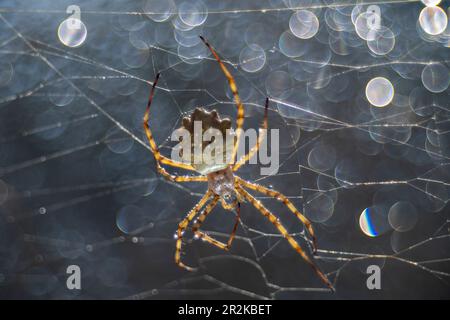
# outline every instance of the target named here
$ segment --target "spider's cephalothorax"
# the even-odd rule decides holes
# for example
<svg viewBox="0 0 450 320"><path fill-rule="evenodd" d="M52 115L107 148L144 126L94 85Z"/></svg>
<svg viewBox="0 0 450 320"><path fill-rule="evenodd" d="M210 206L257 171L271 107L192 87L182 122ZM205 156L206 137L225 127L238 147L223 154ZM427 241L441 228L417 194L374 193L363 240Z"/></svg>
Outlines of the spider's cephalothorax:
<svg viewBox="0 0 450 320"><path fill-rule="evenodd" d="M230 166L225 168L225 169L209 173L207 176L208 182L208 187L214 194L219 196L225 200L228 201L235 198L235 183L234 176L232 170Z"/></svg>
<svg viewBox="0 0 450 320"><path fill-rule="evenodd" d="M193 221L192 230L196 237L227 251L233 242L240 218L240 202L245 200L255 207L262 215L272 223L293 248L312 268L317 275L329 288L333 290L333 285L305 252L296 240L287 230L276 216L251 194L247 190L258 192L282 202L292 214L296 216L304 225L312 239L313 253L317 250L316 240L311 223L304 215L300 213L288 198L278 191L245 180L234 174L244 164L257 153L264 135L260 135L256 144L248 153L235 162L239 143L239 136L244 123L244 107L239 97L235 80L210 44L202 37L200 37L213 55L227 79L237 107L236 130L236 137L232 138L231 156L226 162L219 165L211 165L203 162L197 163L191 161L187 163L173 160L162 155L153 137L148 123L151 104L159 77L159 72L153 83L144 118L144 127L151 149L156 161L156 168L163 177L174 182L208 182L208 189L205 194L179 224L175 236L176 240L175 261L179 266L187 270L192 271L197 270L181 262L181 252L184 232ZM202 223L220 200L223 207L230 210L236 209L236 217L233 229L227 242L223 243L204 232L200 230ZM221 119L216 111L208 112L198 107L189 117L183 119L183 127L191 132L195 127L195 120L201 121L201 133L210 128L214 128L222 132L231 129L231 123L229 119ZM168 173L163 165L175 167L200 173L196 176L179 176ZM269 99L266 98L264 113L263 129L267 129L267 118ZM200 146L202 151L211 141L207 141L205 145Z"/></svg>

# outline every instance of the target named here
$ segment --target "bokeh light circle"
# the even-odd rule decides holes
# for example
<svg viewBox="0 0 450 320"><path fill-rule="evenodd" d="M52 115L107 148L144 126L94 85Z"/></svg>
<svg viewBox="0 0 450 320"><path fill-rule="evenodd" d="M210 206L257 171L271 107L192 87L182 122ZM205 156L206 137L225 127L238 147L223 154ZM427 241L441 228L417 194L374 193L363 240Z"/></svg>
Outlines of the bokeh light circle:
<svg viewBox="0 0 450 320"><path fill-rule="evenodd" d="M371 21L375 18L380 18L375 14L377 13L369 12L364 12L360 14L359 14L354 23L355 30L359 37L367 41L372 40L375 35L373 31L377 30L380 26L372 25Z"/></svg>
<svg viewBox="0 0 450 320"><path fill-rule="evenodd" d="M179 5L178 10L179 11L178 15L181 21L187 25L193 27L199 26L203 24L206 20L208 15L208 10L206 6L202 1L198 0L191 0L188 2L184 2Z"/></svg>
<svg viewBox="0 0 450 320"><path fill-rule="evenodd" d="M441 33L446 29L448 22L448 18L445 12L442 8L435 6L428 6L423 8L419 16L419 23L421 27L427 34L432 35L437 35Z"/></svg>
<svg viewBox="0 0 450 320"><path fill-rule="evenodd" d="M162 22L167 20L175 13L176 7L172 0L163 0L165 1L157 0L147 0L143 6L143 10L146 15L151 19L156 22Z"/></svg>
<svg viewBox="0 0 450 320"><path fill-rule="evenodd" d="M58 37L61 42L66 46L74 48L74 47L78 47L82 45L86 39L87 35L87 30L85 24L81 20L73 18L68 18L60 23L58 30Z"/></svg>
<svg viewBox="0 0 450 320"><path fill-rule="evenodd" d="M189 64L195 64L199 63L205 58L210 55L210 52L206 46L201 42L191 47L187 47L179 45L178 48L177 53L178 51L178 57L186 63Z"/></svg>
<svg viewBox="0 0 450 320"><path fill-rule="evenodd" d="M408 103L410 107L413 112L420 116L430 116L434 111L434 100L432 95L428 94L427 90L422 86L413 89L410 93L408 99Z"/></svg>
<svg viewBox="0 0 450 320"><path fill-rule="evenodd" d="M266 79L265 83L267 92L268 92L269 96L276 98L284 99L290 96L292 92L293 83L293 79L291 77L287 72L283 71L275 71L270 74Z"/></svg>
<svg viewBox="0 0 450 320"><path fill-rule="evenodd" d="M174 28L174 36L177 43L183 46L187 47L191 47L196 45L200 43L201 41L200 37L198 36L201 31L196 29L198 29L199 28L195 28L191 30L184 31Z"/></svg>
<svg viewBox="0 0 450 320"><path fill-rule="evenodd" d="M439 93L445 91L449 87L450 81L450 74L448 68L444 65L440 63L433 63L425 66L422 72L421 77L422 82L425 88L434 93Z"/></svg>
<svg viewBox="0 0 450 320"><path fill-rule="evenodd" d="M278 42L279 46L281 52L288 57L297 57L301 56L307 52L308 48L305 44L305 40L300 39L292 34L293 33L289 31L290 30L283 32L280 37Z"/></svg>
<svg viewBox="0 0 450 320"><path fill-rule="evenodd" d="M61 107L68 105L74 100L76 93L76 91L69 83L65 81L58 81L50 86L51 90L52 91L48 93L49 100L55 105Z"/></svg>
<svg viewBox="0 0 450 320"><path fill-rule="evenodd" d="M106 140L105 142L108 148L108 149L117 154L123 154L129 152L132 147L135 141L128 136L123 133L123 131L116 129L118 128L113 128L108 131L106 135Z"/></svg>
<svg viewBox="0 0 450 320"><path fill-rule="evenodd" d="M381 26L380 28L369 31L370 35L368 37L367 44L370 50L374 53L378 55L384 55L390 52L394 48L395 44L395 36L391 30L387 27Z"/></svg>
<svg viewBox="0 0 450 320"><path fill-rule="evenodd" d="M155 29L152 22L148 22L143 23L141 28L129 32L129 41L135 48L140 49L148 49L157 43L156 42Z"/></svg>
<svg viewBox="0 0 450 320"><path fill-rule="evenodd" d="M289 27L292 33L297 37L303 39L307 39L311 38L316 35L319 29L319 21L315 14L310 11L306 10L301 10L294 13L291 17L289 21Z"/></svg>
<svg viewBox="0 0 450 320"><path fill-rule="evenodd" d="M334 166L336 159L336 152L333 146L322 144L318 144L309 152L308 157L308 163L311 168L322 171L330 169Z"/></svg>
<svg viewBox="0 0 450 320"><path fill-rule="evenodd" d="M359 16L363 11L363 6L361 5L357 5L355 6L354 6L351 12L350 18L354 26L356 23L356 21Z"/></svg>
<svg viewBox="0 0 450 320"><path fill-rule="evenodd" d="M359 221L359 223L360 227L364 234L370 237L376 237L379 233L376 231L374 226L370 215L371 211L371 209L369 208L365 208L367 209L364 209L360 216Z"/></svg>
<svg viewBox="0 0 450 320"><path fill-rule="evenodd" d="M427 6L434 6L438 5L441 1L442 0L421 0L422 3Z"/></svg>
<svg viewBox="0 0 450 320"><path fill-rule="evenodd" d="M128 205L121 208L117 215L116 220L117 227L125 234L130 234L143 227L146 221L145 216L141 208L137 206L133 205Z"/></svg>
<svg viewBox="0 0 450 320"><path fill-rule="evenodd" d="M401 232L405 232L413 229L416 224L418 220L418 214L416 208L410 202L404 201L400 201L392 205L389 211L388 217L389 223L394 230Z"/></svg>
<svg viewBox="0 0 450 320"><path fill-rule="evenodd" d="M359 225L362 232L366 235L373 238L381 235L390 230L390 228L386 214L384 206L373 206L364 209L361 213L359 219Z"/></svg>
<svg viewBox="0 0 450 320"><path fill-rule="evenodd" d="M242 49L240 53L239 58L240 65L243 70L247 72L253 73L258 71L262 69L266 62L266 56L265 52L263 48L256 44L250 44Z"/></svg>
<svg viewBox="0 0 450 320"><path fill-rule="evenodd" d="M121 58L124 64L131 68L139 68L145 65L147 62L150 56L150 51L147 49L134 49L136 50L129 51L128 54L123 55Z"/></svg>
<svg viewBox="0 0 450 320"><path fill-rule="evenodd" d="M308 198L305 204L305 214L311 221L321 223L327 221L333 215L334 209L334 203L332 198L328 195L324 193L315 193Z"/></svg>
<svg viewBox="0 0 450 320"><path fill-rule="evenodd" d="M373 106L378 107L384 107L391 103L393 99L394 95L394 90L393 86L389 80L383 77L377 77L370 80L367 85L365 90L367 99Z"/></svg>

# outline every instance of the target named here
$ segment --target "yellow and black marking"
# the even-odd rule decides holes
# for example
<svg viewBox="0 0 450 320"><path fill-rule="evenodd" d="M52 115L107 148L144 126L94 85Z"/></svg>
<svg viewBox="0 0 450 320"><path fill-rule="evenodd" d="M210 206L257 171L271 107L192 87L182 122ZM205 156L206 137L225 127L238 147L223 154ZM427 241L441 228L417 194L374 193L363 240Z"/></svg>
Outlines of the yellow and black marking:
<svg viewBox="0 0 450 320"><path fill-rule="evenodd" d="M254 190L266 195L272 197L286 205L289 210L296 215L297 218L304 224L308 231L312 239L313 248L313 252L316 253L317 251L317 242L315 234L311 223L304 215L300 213L294 205L288 198L278 191L270 189L258 184L251 183L240 178L236 176L235 178L239 181L240 184L252 190Z"/></svg>
<svg viewBox="0 0 450 320"><path fill-rule="evenodd" d="M160 73L158 73L153 83L150 94L146 109L144 116L143 123L146 135L150 145L150 147L157 163L157 166L160 166L161 163L175 167L182 168L182 169L194 171L195 169L189 164L187 164L170 159L160 154L159 148L157 146L149 126L149 119L150 107L154 96L155 90L158 80L160 76Z"/></svg>
<svg viewBox="0 0 450 320"><path fill-rule="evenodd" d="M289 233L276 216L265 207L261 202L256 199L245 190L239 186L239 179L236 182L236 190L258 210L264 216L273 224L289 243L293 248L312 268L318 276L330 289L334 290L333 286L326 276L323 273L313 262L307 254L303 250L298 243Z"/></svg>
<svg viewBox="0 0 450 320"><path fill-rule="evenodd" d="M199 175L200 176L178 176L169 174L166 170L157 163L157 169L158 173L159 173L168 180L174 182L207 182L207 178L208 177Z"/></svg>
<svg viewBox="0 0 450 320"><path fill-rule="evenodd" d="M238 169L255 155L258 151L262 142L263 141L265 136L261 134L260 130L256 145L252 147L252 149L236 163L233 167L233 172L238 170ZM266 98L265 105L264 117L263 122L261 129L263 129L267 130L268 126L268 110L269 98Z"/></svg>
<svg viewBox="0 0 450 320"><path fill-rule="evenodd" d="M225 250L229 250L235 237L235 236L240 219L240 205L238 202L236 207L234 205L233 209L237 207L237 213L235 223L233 229L227 242L227 244L215 239L203 232L199 230L202 224L208 215L212 210L218 201L220 197L216 196L200 215L197 220L194 224L192 230L199 239L202 239L216 246L221 249Z"/></svg>
<svg viewBox="0 0 450 320"><path fill-rule="evenodd" d="M181 250L182 244L183 234L190 223L201 209L207 202L211 198L212 193L209 189L202 198L191 210L183 220L179 223L176 235L177 240L176 241L175 261L180 267L189 271L195 271L196 269L192 267L185 265L181 260Z"/></svg>
<svg viewBox="0 0 450 320"><path fill-rule="evenodd" d="M239 145L240 137L244 122L244 107L239 96L237 86L235 81L233 77L221 60L216 52L209 43L204 37L200 36L201 39L204 43L209 49L219 64L221 69L225 75L227 79L235 101L238 110L237 114L236 123L236 143L234 144L232 156L230 159L230 164L233 164L235 160Z"/></svg>

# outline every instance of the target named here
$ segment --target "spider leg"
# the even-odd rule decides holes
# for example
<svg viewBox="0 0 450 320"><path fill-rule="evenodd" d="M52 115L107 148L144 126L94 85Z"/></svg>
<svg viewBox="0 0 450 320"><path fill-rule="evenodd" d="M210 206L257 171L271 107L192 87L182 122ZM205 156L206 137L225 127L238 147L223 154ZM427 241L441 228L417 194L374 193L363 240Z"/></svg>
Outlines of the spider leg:
<svg viewBox="0 0 450 320"><path fill-rule="evenodd" d="M256 199L245 190L238 185L236 187L237 192L241 194L247 200L270 221L287 240L294 249L312 268L321 280L325 284L332 290L334 291L334 287L325 275L316 265L302 249L296 240L290 235L286 229L280 222L278 218L264 206L261 202Z"/></svg>
<svg viewBox="0 0 450 320"><path fill-rule="evenodd" d="M236 199L230 204L228 204L222 197L221 200L221 204L225 210L233 210L238 207L239 204L238 199Z"/></svg>
<svg viewBox="0 0 450 320"><path fill-rule="evenodd" d="M154 140L152 133L149 126L149 119L150 107L154 96L155 90L158 80L160 76L160 73L158 73L154 81L151 89L149 98L144 116L143 123L145 132L150 145L151 150L155 158L157 167L158 167L158 171L162 173L161 170L166 171L161 168L161 164L165 164L171 166L193 171L195 170L190 164L186 164L181 162L175 161L160 154L159 148Z"/></svg>
<svg viewBox="0 0 450 320"><path fill-rule="evenodd" d="M236 163L233 167L233 171L237 171L240 167L253 157L258 151L260 147L260 145L266 136L262 134L262 130L261 129L267 130L268 126L268 110L269 98L266 98L265 105L264 118L263 122L262 127L260 130L257 142L255 146L253 146L251 150Z"/></svg>
<svg viewBox="0 0 450 320"><path fill-rule="evenodd" d="M311 223L304 215L299 212L291 201L285 196L281 193L277 191L267 188L261 185L256 184L246 181L239 177L235 176L235 178L239 184L248 188L252 190L257 191L268 196L272 197L286 205L289 210L296 215L299 220L304 224L312 238L313 250L314 255L317 251L317 240Z"/></svg>
<svg viewBox="0 0 450 320"><path fill-rule="evenodd" d="M209 49L219 64L221 69L225 75L228 81L231 90L238 110L237 114L236 123L236 143L234 144L232 156L230 159L230 164L234 163L236 155L238 150L241 132L243 127L244 121L244 107L239 96L237 86L235 81L233 77L221 60L216 52L209 43L204 37L200 36L201 39L204 43Z"/></svg>
<svg viewBox="0 0 450 320"><path fill-rule="evenodd" d="M230 248L234 239L240 219L240 203L237 203L237 211L236 220L231 234L226 244L222 242L217 240L203 232L198 230L199 229L209 213L211 213L214 206L215 206L219 199L217 196L205 209L200 215L194 224L192 230L195 234L196 238L201 239L210 243L216 246L221 249L228 251Z"/></svg>
<svg viewBox="0 0 450 320"><path fill-rule="evenodd" d="M170 181L175 182L206 182L208 177L204 176L177 176L169 174L163 167L159 166L157 166L157 171L165 178Z"/></svg>
<svg viewBox="0 0 450 320"><path fill-rule="evenodd" d="M176 242L175 261L180 267L189 271L194 271L197 269L184 264L181 260L181 251L183 235L190 222L192 221L197 214L206 203L210 199L212 192L208 190L202 198L190 211L183 220L179 223L177 231L176 236L177 241Z"/></svg>

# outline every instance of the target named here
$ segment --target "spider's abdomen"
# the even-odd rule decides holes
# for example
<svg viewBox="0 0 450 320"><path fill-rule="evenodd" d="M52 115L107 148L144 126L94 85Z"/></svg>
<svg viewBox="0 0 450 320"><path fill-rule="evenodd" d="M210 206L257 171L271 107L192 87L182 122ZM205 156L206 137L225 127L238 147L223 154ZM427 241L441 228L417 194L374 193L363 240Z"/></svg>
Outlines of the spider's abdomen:
<svg viewBox="0 0 450 320"><path fill-rule="evenodd" d="M229 157L231 156L235 140L234 130L232 129L230 119L226 118L221 118L215 110L209 112L202 108L196 108L190 116L183 118L182 127L188 131L190 136L190 151L187 157L180 150L180 155L195 168L197 172L205 175L226 169L230 161ZM210 134L214 132L215 136L209 137L206 133L210 130Z"/></svg>
<svg viewBox="0 0 450 320"><path fill-rule="evenodd" d="M234 193L234 176L230 166L222 170L210 173L207 175L208 179L208 186L211 191L215 194L222 197L232 196Z"/></svg>

